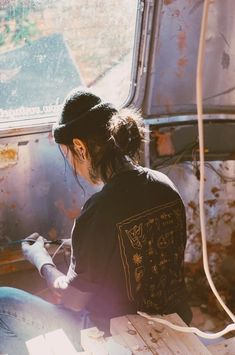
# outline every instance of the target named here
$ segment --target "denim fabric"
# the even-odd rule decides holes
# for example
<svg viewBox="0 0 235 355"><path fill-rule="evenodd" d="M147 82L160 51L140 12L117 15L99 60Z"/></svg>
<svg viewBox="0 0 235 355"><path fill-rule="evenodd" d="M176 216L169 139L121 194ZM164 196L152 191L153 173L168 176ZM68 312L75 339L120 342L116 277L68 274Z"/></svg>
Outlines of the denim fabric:
<svg viewBox="0 0 235 355"><path fill-rule="evenodd" d="M77 312L69 310L59 305L55 305L45 301L38 297L24 291L18 289L7 287L0 287L0 353L6 353L9 355L28 355L28 352L25 343L28 340L39 335L41 335L53 330L62 329L68 337L78 352L82 350L80 343L80 330L86 328L94 326L90 320L87 312L83 311Z"/></svg>

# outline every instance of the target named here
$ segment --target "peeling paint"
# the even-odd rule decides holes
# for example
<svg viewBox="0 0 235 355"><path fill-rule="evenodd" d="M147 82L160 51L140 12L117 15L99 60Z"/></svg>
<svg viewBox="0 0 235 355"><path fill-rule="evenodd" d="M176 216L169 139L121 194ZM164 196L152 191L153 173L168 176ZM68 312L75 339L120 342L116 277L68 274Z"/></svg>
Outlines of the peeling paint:
<svg viewBox="0 0 235 355"><path fill-rule="evenodd" d="M212 193L215 194L219 192L220 190L218 187L214 186L211 190Z"/></svg>
<svg viewBox="0 0 235 355"><path fill-rule="evenodd" d="M8 167L17 163L18 159L18 145L16 144L6 144L4 145L0 144L0 168L4 168Z"/></svg>
<svg viewBox="0 0 235 355"><path fill-rule="evenodd" d="M230 64L230 58L229 54L224 51L223 52L221 62L222 68L224 69L228 69Z"/></svg>
<svg viewBox="0 0 235 355"><path fill-rule="evenodd" d="M166 132L162 133L158 131L154 131L153 134L156 139L156 149L158 153L159 156L172 155L175 153L174 144L173 146L172 139L172 133L170 132Z"/></svg>
<svg viewBox="0 0 235 355"><path fill-rule="evenodd" d="M166 113L170 114L171 113L173 112L173 103L170 98L163 96L162 96L159 94L158 93L157 102L158 104L164 106Z"/></svg>
<svg viewBox="0 0 235 355"><path fill-rule="evenodd" d="M62 200L58 200L54 202L54 204L59 210L61 212L68 218L72 220L76 218L77 218L81 211L80 208L76 207L78 208L69 209L65 208L64 201Z"/></svg>
<svg viewBox="0 0 235 355"><path fill-rule="evenodd" d="M212 207L216 205L217 201L216 199L209 199L211 200L206 200L205 203L206 204L210 207Z"/></svg>
<svg viewBox="0 0 235 355"><path fill-rule="evenodd" d="M182 52L186 47L186 32L184 31L180 31L177 38L177 42L179 51Z"/></svg>
<svg viewBox="0 0 235 355"><path fill-rule="evenodd" d="M164 5L168 6L168 5L172 4L175 0L164 0Z"/></svg>
<svg viewBox="0 0 235 355"><path fill-rule="evenodd" d="M224 222L225 223L230 223L233 217L233 215L231 213L227 212L222 215L222 219Z"/></svg>
<svg viewBox="0 0 235 355"><path fill-rule="evenodd" d="M235 200L231 201L228 201L227 205L228 203L228 207L233 208L235 208Z"/></svg>
<svg viewBox="0 0 235 355"><path fill-rule="evenodd" d="M172 17L179 17L180 15L180 10L179 9L175 9L172 14Z"/></svg>
<svg viewBox="0 0 235 355"><path fill-rule="evenodd" d="M178 70L176 74L179 78L182 78L184 76L185 72L185 67L186 67L188 63L188 59L184 56L180 58L179 58L177 62Z"/></svg>

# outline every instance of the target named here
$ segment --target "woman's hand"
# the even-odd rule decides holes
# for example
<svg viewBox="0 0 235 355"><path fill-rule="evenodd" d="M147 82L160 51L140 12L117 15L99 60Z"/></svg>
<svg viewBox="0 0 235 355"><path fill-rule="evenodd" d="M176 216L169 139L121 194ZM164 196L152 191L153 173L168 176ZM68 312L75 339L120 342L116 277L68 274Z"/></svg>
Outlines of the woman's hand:
<svg viewBox="0 0 235 355"><path fill-rule="evenodd" d="M47 251L44 246L44 241L46 241L44 238L37 233L33 233L25 239L22 243L22 250L24 257L34 265L35 265L41 275L41 269L43 265L48 264L55 266L51 257ZM33 244L32 243L31 245L32 241L36 241Z"/></svg>

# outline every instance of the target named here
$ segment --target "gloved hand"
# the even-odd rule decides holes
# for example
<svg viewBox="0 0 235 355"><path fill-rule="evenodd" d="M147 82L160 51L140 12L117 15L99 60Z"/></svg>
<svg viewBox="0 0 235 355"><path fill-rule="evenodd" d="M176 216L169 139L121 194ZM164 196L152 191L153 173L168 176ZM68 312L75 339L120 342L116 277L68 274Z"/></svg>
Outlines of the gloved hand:
<svg viewBox="0 0 235 355"><path fill-rule="evenodd" d="M34 233L32 234L26 238L24 242L22 242L22 250L23 254L27 260L31 262L34 266L35 265L39 272L42 277L41 270L42 266L46 264L55 265L51 257L47 251L44 247L44 238L37 233ZM27 240L32 240L32 239L36 241L31 246L30 242L27 242Z"/></svg>

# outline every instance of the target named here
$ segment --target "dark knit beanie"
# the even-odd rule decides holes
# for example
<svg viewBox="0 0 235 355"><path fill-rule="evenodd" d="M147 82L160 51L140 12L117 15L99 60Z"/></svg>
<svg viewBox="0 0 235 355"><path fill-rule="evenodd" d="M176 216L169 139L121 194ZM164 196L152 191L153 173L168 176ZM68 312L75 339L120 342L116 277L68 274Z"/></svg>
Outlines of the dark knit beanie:
<svg viewBox="0 0 235 355"><path fill-rule="evenodd" d="M85 90L74 90L66 97L59 120L53 129L54 138L56 143L61 144L72 144L73 138L87 138L99 135L104 135L106 131L106 125L109 120L117 111L112 104L103 102L99 97Z"/></svg>

